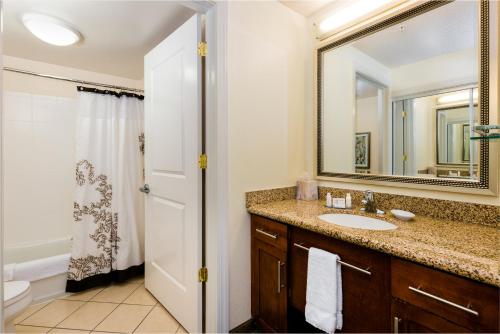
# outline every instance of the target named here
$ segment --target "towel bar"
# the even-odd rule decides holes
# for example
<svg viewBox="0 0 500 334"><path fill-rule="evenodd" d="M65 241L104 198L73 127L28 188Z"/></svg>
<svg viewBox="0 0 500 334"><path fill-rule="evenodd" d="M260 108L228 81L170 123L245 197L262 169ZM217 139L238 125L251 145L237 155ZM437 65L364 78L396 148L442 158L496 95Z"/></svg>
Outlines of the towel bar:
<svg viewBox="0 0 500 334"><path fill-rule="evenodd" d="M338 262L342 265L363 273L367 275L371 275L372 274L368 269L370 268L364 269L363 269L345 262L338 260ZM294 243L293 245L296 247L306 251L309 251L309 248L302 245L303 244Z"/></svg>

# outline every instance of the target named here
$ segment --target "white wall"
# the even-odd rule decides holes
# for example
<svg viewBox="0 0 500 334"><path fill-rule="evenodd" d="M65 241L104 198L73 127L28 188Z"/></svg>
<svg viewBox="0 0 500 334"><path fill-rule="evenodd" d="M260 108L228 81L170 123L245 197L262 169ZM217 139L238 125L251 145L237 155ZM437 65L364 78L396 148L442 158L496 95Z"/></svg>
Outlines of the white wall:
<svg viewBox="0 0 500 334"><path fill-rule="evenodd" d="M379 122L378 101L378 96L370 97L356 99L356 121L355 132L370 132L370 167L368 170L372 173L380 173L379 167L381 150L379 139L381 130Z"/></svg>
<svg viewBox="0 0 500 334"><path fill-rule="evenodd" d="M388 86L390 82L389 69L352 46L347 46L324 53L323 61L323 75L322 79L324 84L322 94L323 112L322 117L323 145L322 149L324 153L323 170L329 172L354 173L354 146L356 128L355 124L356 82L356 73L361 74Z"/></svg>
<svg viewBox="0 0 500 334"><path fill-rule="evenodd" d="M464 85L478 82L477 61L477 49L473 48L457 52L445 54L402 66L392 69L390 73L391 79L391 90L392 96L399 96L442 89Z"/></svg>
<svg viewBox="0 0 500 334"><path fill-rule="evenodd" d="M228 12L228 114L229 214L229 295L230 329L250 319L250 218L245 207L245 192L258 189L293 185L301 171L305 170L304 121L304 112L306 85L305 75L306 69L305 51L307 47L305 33L305 19L278 2L247 2L230 2Z"/></svg>
<svg viewBox="0 0 500 334"><path fill-rule="evenodd" d="M20 247L69 238L72 232L73 214L75 124L76 118L75 107L77 91L76 84L3 71L3 81L5 94L4 113L5 125L3 129L4 147L3 161L5 170L4 185L4 214L5 248ZM142 87L142 82L70 68L5 56L3 60L5 66L48 74L138 88Z"/></svg>

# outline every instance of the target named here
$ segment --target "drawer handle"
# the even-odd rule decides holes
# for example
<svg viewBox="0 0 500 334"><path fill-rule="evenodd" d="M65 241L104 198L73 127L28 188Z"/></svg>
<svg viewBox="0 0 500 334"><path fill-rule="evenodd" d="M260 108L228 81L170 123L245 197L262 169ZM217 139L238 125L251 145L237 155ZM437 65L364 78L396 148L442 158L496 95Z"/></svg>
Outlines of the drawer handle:
<svg viewBox="0 0 500 334"><path fill-rule="evenodd" d="M395 316L394 319L393 323L394 329L394 333L397 334L399 333L399 325L401 321L401 319L399 317Z"/></svg>
<svg viewBox="0 0 500 334"><path fill-rule="evenodd" d="M264 235L273 239L277 239L279 236L280 235L276 233L276 234L269 233L261 229L257 228L256 227L255 231Z"/></svg>
<svg viewBox="0 0 500 334"><path fill-rule="evenodd" d="M350 268L365 274L367 275L371 275L372 274L368 269L370 268L364 269L363 269L343 261L339 260L338 259L338 263L342 265ZM309 248L302 245L303 244L294 243L293 245L296 247L306 251L309 251Z"/></svg>
<svg viewBox="0 0 500 334"><path fill-rule="evenodd" d="M414 288L416 287L409 286L409 290L413 291L414 292L445 304L456 308L476 316L480 316L478 312L474 310L455 303L442 298L424 291L419 288Z"/></svg>
<svg viewBox="0 0 500 334"><path fill-rule="evenodd" d="M281 269L285 264L278 260L277 265L277 293L280 294L281 292L281 288L282 288L285 286L281 284Z"/></svg>

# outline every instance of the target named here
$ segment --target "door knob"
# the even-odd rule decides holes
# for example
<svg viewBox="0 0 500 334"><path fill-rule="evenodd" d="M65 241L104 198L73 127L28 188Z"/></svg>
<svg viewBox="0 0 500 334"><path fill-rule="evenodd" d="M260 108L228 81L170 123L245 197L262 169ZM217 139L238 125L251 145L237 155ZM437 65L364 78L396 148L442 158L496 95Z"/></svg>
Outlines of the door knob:
<svg viewBox="0 0 500 334"><path fill-rule="evenodd" d="M144 186L138 189L142 192L146 194L148 194L150 192L150 188L148 184L144 184Z"/></svg>

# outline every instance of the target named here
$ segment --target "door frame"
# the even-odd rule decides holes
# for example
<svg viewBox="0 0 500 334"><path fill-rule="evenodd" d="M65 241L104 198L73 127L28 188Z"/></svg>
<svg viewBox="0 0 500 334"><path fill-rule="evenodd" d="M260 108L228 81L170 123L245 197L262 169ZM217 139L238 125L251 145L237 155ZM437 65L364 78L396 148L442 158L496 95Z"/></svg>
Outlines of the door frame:
<svg viewBox="0 0 500 334"><path fill-rule="evenodd" d="M205 303L206 321L205 327L207 332L227 333L229 329L229 279L228 256L228 173L227 154L228 150L227 111L227 31L228 3L209 0L191 0L189 1L179 1L179 3L205 16L205 40L208 45L208 50L205 63L205 99L205 146L208 159L208 166L206 170L205 196L206 264L209 273L206 285L206 299Z"/></svg>
<svg viewBox="0 0 500 334"><path fill-rule="evenodd" d="M194 10L200 14L205 14L206 39L210 50L207 55L206 62L206 71L207 75L206 88L206 151L209 161L209 166L206 171L206 250L206 259L210 277L207 282L206 307L206 332L229 332L229 296L227 234L228 217L227 194L228 190L227 161L227 69L226 61L227 39L227 3L208 0L191 0L187 2L179 1L179 3ZM2 126L3 74L0 78L0 245L0 268L3 268L3 230L4 223L3 214L3 163L2 146L3 130ZM3 332L3 284L0 284L0 332ZM3 37L0 31L0 57L2 54L2 45ZM0 18L3 18L3 6L0 0ZM3 282L3 269L0 272L0 282Z"/></svg>

